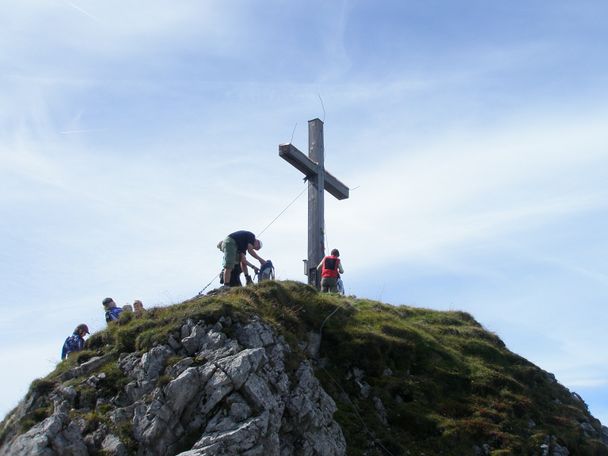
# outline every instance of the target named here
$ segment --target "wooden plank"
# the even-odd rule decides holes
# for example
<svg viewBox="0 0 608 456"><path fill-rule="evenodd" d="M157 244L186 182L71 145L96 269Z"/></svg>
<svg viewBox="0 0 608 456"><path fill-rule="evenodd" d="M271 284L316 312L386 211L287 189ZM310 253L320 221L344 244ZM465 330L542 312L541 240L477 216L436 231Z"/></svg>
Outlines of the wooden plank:
<svg viewBox="0 0 608 456"><path fill-rule="evenodd" d="M318 288L320 287L320 278L317 273L316 267L323 257L324 251L324 189L325 185L324 158L323 124L319 119L315 119L308 122L309 157L311 162L315 164L316 172L314 176L309 178L308 197L308 256L309 272L308 283Z"/></svg>
<svg viewBox="0 0 608 456"><path fill-rule="evenodd" d="M283 144L279 146L279 155L297 169L310 179L317 175L318 165L295 147L293 144ZM349 197L349 188L343 183L327 171L325 171L324 188L331 194L339 200L346 199Z"/></svg>
<svg viewBox="0 0 608 456"><path fill-rule="evenodd" d="M279 146L279 155L297 169L309 178L315 176L317 173L317 164L315 163L304 154L291 144L283 144Z"/></svg>
<svg viewBox="0 0 608 456"><path fill-rule="evenodd" d="M347 199L349 196L349 188L339 180L327 171L325 171L325 189L331 194L339 200Z"/></svg>

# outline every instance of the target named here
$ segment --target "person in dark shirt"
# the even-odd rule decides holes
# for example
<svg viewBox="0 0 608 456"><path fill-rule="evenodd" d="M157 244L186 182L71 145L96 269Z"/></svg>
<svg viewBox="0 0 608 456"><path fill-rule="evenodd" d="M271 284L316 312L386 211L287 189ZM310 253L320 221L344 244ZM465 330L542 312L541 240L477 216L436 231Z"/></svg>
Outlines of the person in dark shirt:
<svg viewBox="0 0 608 456"><path fill-rule="evenodd" d="M225 286L230 286L232 273L235 265L240 264L241 269L244 274L248 285L253 282L248 272L247 266L251 264L246 260L246 254L248 253L259 261L261 266L266 262L256 252L262 248L262 242L250 231L241 230L230 234L222 241L217 245L223 253L223 276Z"/></svg>

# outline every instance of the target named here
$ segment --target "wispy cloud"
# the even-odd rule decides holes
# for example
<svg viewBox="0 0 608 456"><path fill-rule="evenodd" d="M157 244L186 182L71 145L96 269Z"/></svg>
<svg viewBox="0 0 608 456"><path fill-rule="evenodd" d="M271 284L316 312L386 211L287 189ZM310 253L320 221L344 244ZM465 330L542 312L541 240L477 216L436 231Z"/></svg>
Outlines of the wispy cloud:
<svg viewBox="0 0 608 456"><path fill-rule="evenodd" d="M82 8L72 2L65 0L61 0L64 4L74 9L87 17L100 24L103 25L99 19Z"/></svg>
<svg viewBox="0 0 608 456"><path fill-rule="evenodd" d="M431 147L400 155L387 156L380 165L358 178L362 187L350 202L331 205L336 216L329 215L331 226L351 216L355 234L346 237L350 242L368 232L375 230L378 220L383 220L382 237L393 246L392 255L428 253L465 243L478 243L480 239L497 237L506 232L524 232L529 228L552 223L561 217L606 207L605 160L604 146L608 141L600 120L592 115L544 124L538 119L534 128L524 124L501 131L469 131L466 137L455 137L438 141ZM361 257L372 257L379 262L386 261L381 252L373 252L373 247L362 247ZM398 148L399 141L392 138L391 143ZM559 137L554 134L555 130L561 131Z"/></svg>

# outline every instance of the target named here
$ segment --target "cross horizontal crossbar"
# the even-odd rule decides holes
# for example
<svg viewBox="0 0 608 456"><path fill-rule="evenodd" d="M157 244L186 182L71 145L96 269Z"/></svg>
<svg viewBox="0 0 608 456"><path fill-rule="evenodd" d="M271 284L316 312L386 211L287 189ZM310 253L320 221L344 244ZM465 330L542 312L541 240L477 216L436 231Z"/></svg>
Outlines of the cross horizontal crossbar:
<svg viewBox="0 0 608 456"><path fill-rule="evenodd" d="M318 173L318 164L313 161L291 144L283 144L279 146L279 155L309 178L314 178ZM324 173L324 189L335 197L340 200L349 198L349 188L326 170Z"/></svg>

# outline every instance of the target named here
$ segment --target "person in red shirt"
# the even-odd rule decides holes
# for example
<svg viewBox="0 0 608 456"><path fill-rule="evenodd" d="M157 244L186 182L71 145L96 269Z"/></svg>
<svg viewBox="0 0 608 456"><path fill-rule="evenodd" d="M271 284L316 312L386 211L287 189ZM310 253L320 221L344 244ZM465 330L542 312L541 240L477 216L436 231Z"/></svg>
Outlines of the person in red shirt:
<svg viewBox="0 0 608 456"><path fill-rule="evenodd" d="M321 274L321 292L338 292L337 282L340 275L344 273L340 258L338 249L333 249L330 255L323 258L317 267L317 269Z"/></svg>

